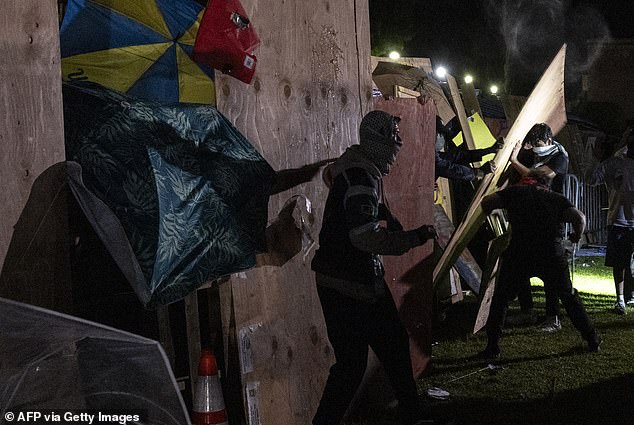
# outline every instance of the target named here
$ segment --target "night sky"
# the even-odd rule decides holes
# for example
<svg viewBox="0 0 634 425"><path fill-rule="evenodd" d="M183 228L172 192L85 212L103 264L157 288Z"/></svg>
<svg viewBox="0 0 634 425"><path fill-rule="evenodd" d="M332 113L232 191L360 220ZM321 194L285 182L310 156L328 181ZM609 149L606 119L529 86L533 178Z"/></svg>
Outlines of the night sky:
<svg viewBox="0 0 634 425"><path fill-rule="evenodd" d="M567 68L567 80L574 82L591 63L597 52L587 51L586 42L593 39L634 38L634 14L630 11L632 2L619 0L566 0L398 0L394 1L370 0L370 13L372 54L382 56L393 50L399 51L402 56L429 57L435 66L443 64L456 78L461 78L467 73L473 74L476 87L484 89L494 82L513 94L527 95L563 43L568 43Z"/></svg>

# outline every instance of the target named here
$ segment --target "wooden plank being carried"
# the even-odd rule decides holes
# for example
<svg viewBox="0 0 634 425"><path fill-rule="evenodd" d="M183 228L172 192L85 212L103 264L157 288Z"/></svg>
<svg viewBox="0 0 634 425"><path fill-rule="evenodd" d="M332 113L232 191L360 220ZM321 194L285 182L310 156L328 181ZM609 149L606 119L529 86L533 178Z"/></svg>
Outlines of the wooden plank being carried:
<svg viewBox="0 0 634 425"><path fill-rule="evenodd" d="M480 283L482 276L482 271L468 249L465 249L457 259L456 263L453 267L464 280L467 285L475 294L479 294L480 290ZM455 230L455 228L441 205L434 205L434 222L438 236L437 240L440 248L445 249L447 244Z"/></svg>
<svg viewBox="0 0 634 425"><path fill-rule="evenodd" d="M502 183L500 179L507 166L515 144L521 141L529 130L535 123L544 122L550 126L554 133L558 132L566 123L566 118L564 98L564 69L566 46L564 45L555 57L533 90L510 130L507 136L504 147L496 154L495 163L497 167L496 172L486 175L477 192L465 217L456 230L434 270L434 284L448 273L458 257L476 233L486 217L480 205L483 197L500 189Z"/></svg>
<svg viewBox="0 0 634 425"><path fill-rule="evenodd" d="M483 116L482 113L473 82L468 83L463 81L460 86L462 94L463 100L464 105L467 112L467 115L471 116L475 114L479 114L479 116Z"/></svg>
<svg viewBox="0 0 634 425"><path fill-rule="evenodd" d="M527 99L525 96L503 95L501 97L501 101L504 111L508 125L510 126L514 123L521 111Z"/></svg>
<svg viewBox="0 0 634 425"><path fill-rule="evenodd" d="M485 327L488 317L490 308L490 304L492 299L499 270L500 262L500 257L502 253L506 248L510 239L510 233L507 232L490 241L488 250L486 263L482 275L481 291L479 295L480 306L478 312L474 326L473 332L474 334Z"/></svg>
<svg viewBox="0 0 634 425"><path fill-rule="evenodd" d="M448 83L455 111L458 116L464 140L470 150L475 149L475 145L463 103L461 98L456 80L451 74L447 74L446 78Z"/></svg>

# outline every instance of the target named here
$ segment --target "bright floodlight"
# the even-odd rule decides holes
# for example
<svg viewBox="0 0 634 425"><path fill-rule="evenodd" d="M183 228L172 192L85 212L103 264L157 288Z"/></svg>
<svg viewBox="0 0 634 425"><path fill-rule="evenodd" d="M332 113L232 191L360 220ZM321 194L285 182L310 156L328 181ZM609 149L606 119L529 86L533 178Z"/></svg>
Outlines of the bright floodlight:
<svg viewBox="0 0 634 425"><path fill-rule="evenodd" d="M437 77L441 79L445 78L447 74L447 69L441 66L437 68L435 72Z"/></svg>
<svg viewBox="0 0 634 425"><path fill-rule="evenodd" d="M496 85L492 85L490 88L490 92L493 94L497 94L498 92L498 87Z"/></svg>
<svg viewBox="0 0 634 425"><path fill-rule="evenodd" d="M401 57L400 56L399 52L395 51L391 51L388 56L392 60L397 60Z"/></svg>
<svg viewBox="0 0 634 425"><path fill-rule="evenodd" d="M465 83L470 84L473 82L473 77L470 75L466 75L464 79L465 81Z"/></svg>

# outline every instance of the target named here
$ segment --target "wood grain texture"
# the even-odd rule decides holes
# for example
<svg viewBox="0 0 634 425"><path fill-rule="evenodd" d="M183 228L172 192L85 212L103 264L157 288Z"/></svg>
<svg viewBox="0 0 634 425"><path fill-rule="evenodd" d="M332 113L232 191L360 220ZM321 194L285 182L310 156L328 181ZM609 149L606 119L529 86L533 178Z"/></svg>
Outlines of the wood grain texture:
<svg viewBox="0 0 634 425"><path fill-rule="evenodd" d="M246 85L223 75L216 75L218 109L227 116L277 170L293 168L338 156L350 145L358 142L358 125L364 113L368 111L371 92L369 33L369 14L367 0L323 1L312 2L245 0L241 2L263 42L255 51L259 64L252 85ZM254 388L260 424L309 424L317 407L329 368L334 359L327 337L310 263L312 251L305 257L301 252L281 267L266 266L232 276L233 305L243 367L250 362L253 370L242 371L242 388ZM287 200L294 195L303 194L311 201L315 219L312 236L317 239L327 192L321 178L316 177L313 181L272 196L269 203L269 217L274 218ZM254 396L250 394L246 399L248 411L252 413Z"/></svg>
<svg viewBox="0 0 634 425"><path fill-rule="evenodd" d="M506 118L507 123L510 127L514 123L526 102L527 98L525 96L503 95L500 98L504 111Z"/></svg>
<svg viewBox="0 0 634 425"><path fill-rule="evenodd" d="M501 255L508 245L511 233L507 232L490 241L488 250L486 263L482 272L482 282L479 297L480 304L474 325L473 333L475 334L486 326L496 282L501 264Z"/></svg>
<svg viewBox="0 0 634 425"><path fill-rule="evenodd" d="M434 224L433 209L435 129L436 108L431 100L422 105L415 99L401 99L388 100L380 99L374 108L401 117L399 128L404 143L396 162L389 175L383 179L386 198L392 211L406 229L411 229L426 224ZM384 256L387 281L398 308L402 319L410 335L410 351L415 376L420 376L426 369L431 357L432 271L429 262L424 261L432 254L433 246L431 241L400 256ZM421 262L428 265L420 267Z"/></svg>
<svg viewBox="0 0 634 425"><path fill-rule="evenodd" d="M0 197L0 208L3 218L0 222L0 265L4 261L16 223L25 205L35 179L49 166L64 159L64 151L59 41L57 16L57 5L55 0L4 0L0 17L0 77L2 81L0 85L0 169L3 188Z"/></svg>
<svg viewBox="0 0 634 425"><path fill-rule="evenodd" d="M427 74L433 73L433 67L432 69L431 59L427 58L415 57L401 57L396 60L392 60L388 58L384 57L375 56L371 56L370 60L371 68L373 69L377 67L379 61L394 62L414 67L418 67L423 69Z"/></svg>
<svg viewBox="0 0 634 425"><path fill-rule="evenodd" d="M471 116L477 113L482 117L483 116L482 112L473 83L467 83L462 81L460 85L464 105L468 116Z"/></svg>
<svg viewBox="0 0 634 425"><path fill-rule="evenodd" d="M463 138L469 149L476 149L475 145L469 124L467 119L467 115L465 109L455 77L449 74L446 77L452 98L453 104L461 126ZM479 166L479 163L475 164Z"/></svg>

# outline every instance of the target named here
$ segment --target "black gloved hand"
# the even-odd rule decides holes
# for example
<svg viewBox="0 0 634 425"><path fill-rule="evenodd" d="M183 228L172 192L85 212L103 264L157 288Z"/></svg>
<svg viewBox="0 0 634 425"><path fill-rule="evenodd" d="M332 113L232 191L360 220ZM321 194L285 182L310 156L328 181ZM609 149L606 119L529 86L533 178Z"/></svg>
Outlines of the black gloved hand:
<svg viewBox="0 0 634 425"><path fill-rule="evenodd" d="M504 145L504 141L503 137L499 137L490 147L486 148L485 149L486 153L489 154L494 154L501 149Z"/></svg>
<svg viewBox="0 0 634 425"><path fill-rule="evenodd" d="M436 238L437 237L437 233L433 225L423 225L416 229L415 230L416 233L420 240L421 244L425 243L427 240Z"/></svg>
<svg viewBox="0 0 634 425"><path fill-rule="evenodd" d="M488 161L479 168L480 172L481 170L483 174L487 174L495 172L496 168L494 161Z"/></svg>
<svg viewBox="0 0 634 425"><path fill-rule="evenodd" d="M497 138L493 145L488 148L490 151L490 153L495 153L501 149L502 149L504 145L504 140L501 136Z"/></svg>

